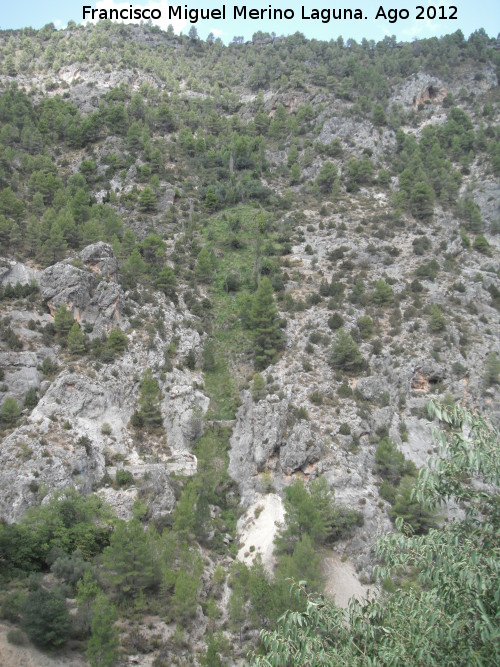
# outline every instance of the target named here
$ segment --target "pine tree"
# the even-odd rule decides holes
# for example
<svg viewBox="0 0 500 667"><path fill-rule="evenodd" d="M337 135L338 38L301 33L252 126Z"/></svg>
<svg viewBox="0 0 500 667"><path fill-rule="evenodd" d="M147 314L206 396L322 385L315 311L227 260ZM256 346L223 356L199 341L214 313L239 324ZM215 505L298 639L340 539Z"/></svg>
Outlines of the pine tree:
<svg viewBox="0 0 500 667"><path fill-rule="evenodd" d="M18 403L15 398L11 397L7 397L2 405L0 413L0 420L2 424L8 427L15 425L21 413L21 409Z"/></svg>
<svg viewBox="0 0 500 667"><path fill-rule="evenodd" d="M385 112L383 106L380 104L376 104L373 109L372 116L372 120L375 126L381 126L385 125L387 121Z"/></svg>
<svg viewBox="0 0 500 667"><path fill-rule="evenodd" d="M193 482L188 482L176 507L174 513L174 519L173 528L182 540L188 540L194 532L196 520L195 515L195 508L197 501L197 492Z"/></svg>
<svg viewBox="0 0 500 667"><path fill-rule="evenodd" d="M135 597L143 592L154 583L156 574L153 560L155 534L146 532L141 523L135 519L128 522L118 521L111 536L109 546L104 550L102 558L104 575L107 582L121 598Z"/></svg>
<svg viewBox="0 0 500 667"><path fill-rule="evenodd" d="M338 178L338 170L335 164L330 161L326 161L323 165L316 179L316 182L319 188L322 193L327 194L331 193L334 186Z"/></svg>
<svg viewBox="0 0 500 667"><path fill-rule="evenodd" d="M85 338L83 333L79 324L75 321L72 326L68 334L67 344L69 352L73 355L82 355L85 351Z"/></svg>
<svg viewBox="0 0 500 667"><path fill-rule="evenodd" d="M126 335L122 331L119 327L112 329L109 335L107 342L107 347L112 351L114 355L118 355L123 353L127 348L128 344L128 340Z"/></svg>
<svg viewBox="0 0 500 667"><path fill-rule="evenodd" d="M151 370L147 369L144 374L140 386L140 397L139 401L140 409L139 413L146 428L151 429L155 429L162 426L162 419L160 407L161 394L157 380L153 376Z"/></svg>
<svg viewBox="0 0 500 667"><path fill-rule="evenodd" d="M139 199L138 205L140 212L155 212L157 204L157 199L151 188L147 187L141 192Z"/></svg>
<svg viewBox="0 0 500 667"><path fill-rule="evenodd" d="M197 279L202 282L207 283L211 282L212 278L213 270L213 259L210 253L206 248L202 248L197 257L197 262L195 270L195 274Z"/></svg>
<svg viewBox="0 0 500 667"><path fill-rule="evenodd" d="M339 368L348 372L359 372L365 368L366 362L361 354L357 345L349 333L341 329L333 346L330 361L331 365L335 368Z"/></svg>
<svg viewBox="0 0 500 667"><path fill-rule="evenodd" d="M87 652L87 656L91 667L110 667L115 663L118 656L119 640L117 627L114 625L117 619L117 614L114 606L108 600L105 595L101 593L95 599L93 606L93 613L91 625L91 635L88 641Z"/></svg>
<svg viewBox="0 0 500 667"><path fill-rule="evenodd" d="M123 267L124 277L129 287L135 287L139 278L146 273L146 265L140 253L139 248L135 247L128 258Z"/></svg>
<svg viewBox="0 0 500 667"><path fill-rule="evenodd" d="M218 205L218 200L216 195L212 187L209 187L207 191L205 199L204 204L205 209L209 212L215 211Z"/></svg>
<svg viewBox="0 0 500 667"><path fill-rule="evenodd" d="M65 304L63 304L57 308L54 315L54 324L56 332L60 339L61 344L65 345L70 331L73 326L74 320L72 314L67 308Z"/></svg>
<svg viewBox="0 0 500 667"><path fill-rule="evenodd" d="M421 181L416 183L412 190L409 203L411 213L417 218L423 220L431 218L433 213L433 209L434 193L431 187L424 182Z"/></svg>
<svg viewBox="0 0 500 667"><path fill-rule="evenodd" d="M256 373L253 378L252 393L252 397L254 402L258 402L262 399L267 395L266 387L266 383L262 374Z"/></svg>
<svg viewBox="0 0 500 667"><path fill-rule="evenodd" d="M274 300L273 289L269 278L263 277L253 299L251 311L251 326L255 355L255 365L256 369L261 370L265 368L276 360L279 351L283 346L283 335L279 327L279 323L278 312Z"/></svg>
<svg viewBox="0 0 500 667"><path fill-rule="evenodd" d="M155 280L155 287L161 291L175 303L177 303L178 299L176 291L176 278L173 269L168 266L164 266L160 272L157 276Z"/></svg>
<svg viewBox="0 0 500 667"><path fill-rule="evenodd" d="M403 519L404 523L410 526L416 535L421 535L426 534L430 528L436 528L437 524L437 516L435 512L424 505L414 496L415 478L411 476L405 475L401 480L397 489L394 504L390 511L391 519L395 520L399 518Z"/></svg>
<svg viewBox="0 0 500 667"><path fill-rule="evenodd" d="M26 600L22 622L22 626L29 638L36 644L45 648L57 648L65 644L71 633L71 622L64 599L53 591L41 588L30 592Z"/></svg>
<svg viewBox="0 0 500 667"><path fill-rule="evenodd" d="M44 257L47 264L53 264L59 261L64 257L67 247L62 228L60 224L54 223L51 228L49 237L44 244L43 249Z"/></svg>

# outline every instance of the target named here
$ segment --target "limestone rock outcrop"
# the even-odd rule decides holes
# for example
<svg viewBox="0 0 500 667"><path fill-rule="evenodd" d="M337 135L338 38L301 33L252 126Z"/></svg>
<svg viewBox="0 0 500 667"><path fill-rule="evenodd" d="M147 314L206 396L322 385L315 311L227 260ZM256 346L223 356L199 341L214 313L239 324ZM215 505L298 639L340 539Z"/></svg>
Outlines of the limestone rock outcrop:
<svg viewBox="0 0 500 667"><path fill-rule="evenodd" d="M41 296L53 314L60 305L65 304L78 322L91 325L91 338L99 335L118 325L126 330L128 323L121 313L125 297L123 290L116 282L117 270L117 263L110 245L101 242L88 246L81 251L78 261L66 260L48 267L40 276L40 284Z"/></svg>

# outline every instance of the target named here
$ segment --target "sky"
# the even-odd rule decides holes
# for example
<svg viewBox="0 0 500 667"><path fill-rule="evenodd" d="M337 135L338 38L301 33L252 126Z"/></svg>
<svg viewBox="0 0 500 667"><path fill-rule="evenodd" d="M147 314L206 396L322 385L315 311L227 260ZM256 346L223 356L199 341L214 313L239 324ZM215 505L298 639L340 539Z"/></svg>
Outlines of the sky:
<svg viewBox="0 0 500 667"><path fill-rule="evenodd" d="M260 31L284 35L302 32L306 37L328 40L342 36L346 41L349 37L359 42L364 38L378 41L387 36L395 35L398 41L409 41L452 33L460 29L467 38L475 30L484 28L490 37L496 37L500 32L500 4L498 0L451 0L456 8L456 20L449 17L453 12L452 5L444 4L444 0L351 0L266 0L183 0L181 7L211 9L220 9L226 5L226 20L211 18L193 24L184 18L168 20L168 0L49 0L19 0L15 2L3 2L0 11L0 29L29 27L39 28L48 23L54 23L57 28L65 27L70 19L83 24L83 6L99 9L108 8L155 8L161 11L162 18L152 23L165 30L170 22L176 33L187 33L194 24L201 39L205 39L210 32L227 43L237 36L249 40L255 32ZM247 10L264 8L293 10L295 16L289 20L234 18L234 6L246 6ZM361 9L363 19L335 19L325 23L312 17L314 9L321 10ZM424 18L417 19L418 4L424 7ZM393 20L395 11L401 12L403 16ZM433 19L433 7L436 7L437 17ZM404 9L408 12L408 18L404 18ZM174 7L178 4L175 0L170 2ZM381 6L386 16L379 12ZM442 13L448 18L438 18Z"/></svg>

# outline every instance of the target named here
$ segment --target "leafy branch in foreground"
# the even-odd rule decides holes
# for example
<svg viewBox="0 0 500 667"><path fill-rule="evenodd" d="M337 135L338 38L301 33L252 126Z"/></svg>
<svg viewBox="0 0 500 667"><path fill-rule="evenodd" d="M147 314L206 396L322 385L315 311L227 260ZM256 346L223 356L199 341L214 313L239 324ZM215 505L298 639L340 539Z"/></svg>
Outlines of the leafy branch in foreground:
<svg viewBox="0 0 500 667"><path fill-rule="evenodd" d="M476 667L500 663L500 641L498 584L500 572L500 505L498 501L500 462L500 438L498 432L486 423L482 417L459 406L449 408L430 402L429 414L440 421L444 427L435 434L442 451L439 457L431 462L429 468L420 472L416 490L416 498L432 507L451 500L464 508L464 518L447 523L422 535L414 535L398 520L398 532L384 536L378 544L377 555L385 564L376 571L379 579L406 577L406 586L363 601L352 600L348 609L340 609L323 597L308 596L300 584L296 594L307 597L306 611L302 613L289 611L282 616L277 631L261 630L261 639L267 655L253 659L253 667L294 667L402 665L448 665L452 655L455 665Z"/></svg>

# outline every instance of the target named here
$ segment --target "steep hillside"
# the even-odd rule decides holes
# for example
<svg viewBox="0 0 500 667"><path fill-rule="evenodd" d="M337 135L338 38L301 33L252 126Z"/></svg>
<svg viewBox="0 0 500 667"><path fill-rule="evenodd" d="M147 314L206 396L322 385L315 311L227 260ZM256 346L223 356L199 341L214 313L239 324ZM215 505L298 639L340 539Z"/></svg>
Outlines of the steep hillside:
<svg viewBox="0 0 500 667"><path fill-rule="evenodd" d="M499 424L500 342L500 225L499 44L481 32L402 44L309 41L299 34L282 39L258 32L250 44L180 37L145 26L102 24L0 32L0 272L2 316L0 323L0 548L2 563L1 611L6 622L21 623L29 637L44 648L69 644L96 665L104 645L121 665L239 665L258 641L258 627L272 627L285 608L292 606L288 578L307 579L312 587L343 598L373 582L374 540L402 515L419 534L441 520L409 498L417 470L436 451L425 407L431 396L449 405L459 400ZM51 612L38 636L26 608L56 609L72 613L51 636Z"/></svg>

